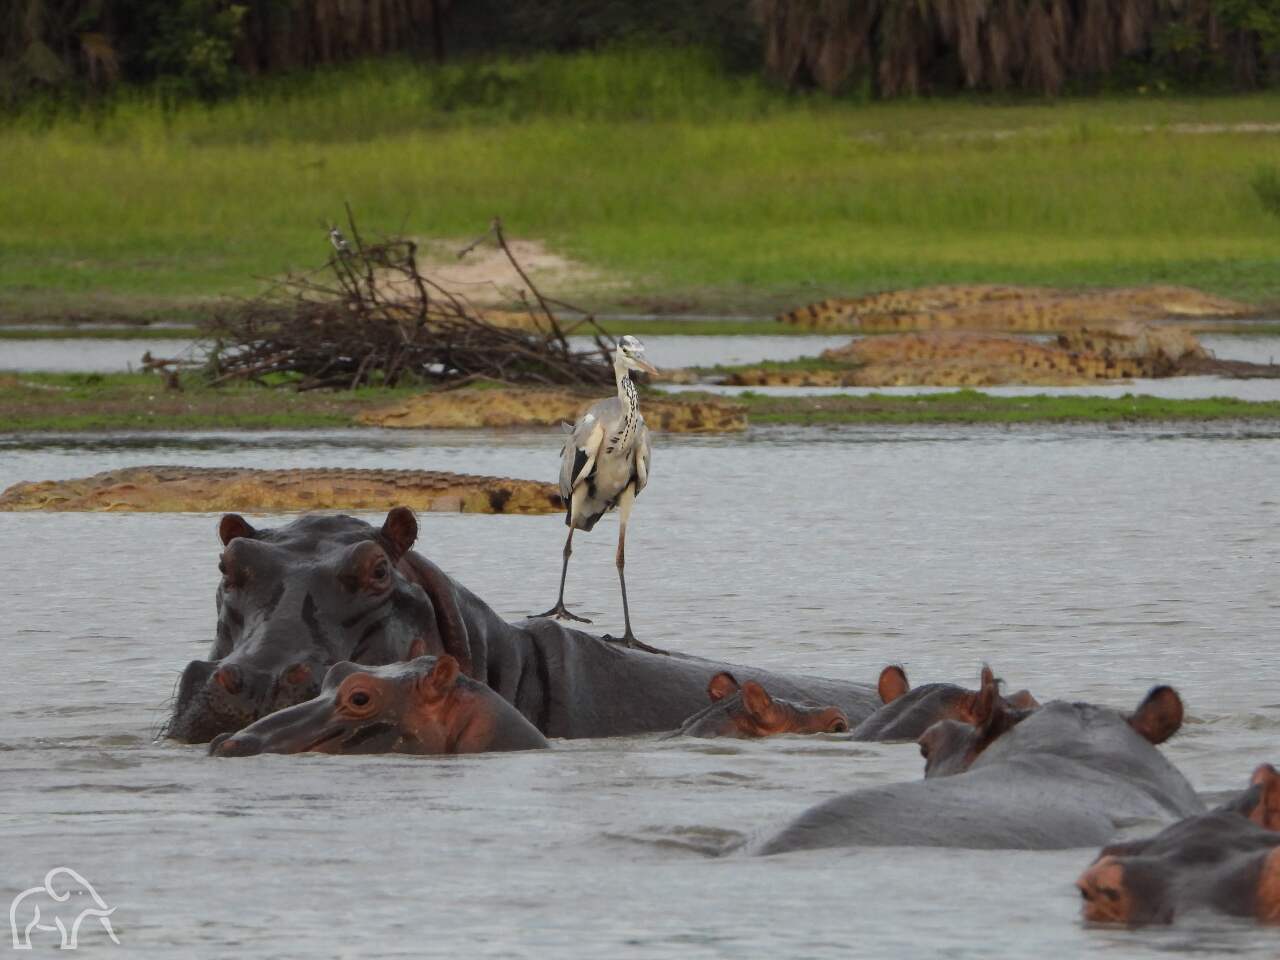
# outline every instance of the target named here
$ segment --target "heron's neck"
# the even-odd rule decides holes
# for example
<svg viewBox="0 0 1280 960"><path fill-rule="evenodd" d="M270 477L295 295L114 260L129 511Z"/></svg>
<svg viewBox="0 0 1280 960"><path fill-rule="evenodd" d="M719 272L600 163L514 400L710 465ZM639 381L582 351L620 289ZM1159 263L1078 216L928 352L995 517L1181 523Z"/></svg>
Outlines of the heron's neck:
<svg viewBox="0 0 1280 960"><path fill-rule="evenodd" d="M630 377L628 368L621 363L615 363L615 373L619 398L625 411L630 412L635 410L638 406L638 398L635 386Z"/></svg>

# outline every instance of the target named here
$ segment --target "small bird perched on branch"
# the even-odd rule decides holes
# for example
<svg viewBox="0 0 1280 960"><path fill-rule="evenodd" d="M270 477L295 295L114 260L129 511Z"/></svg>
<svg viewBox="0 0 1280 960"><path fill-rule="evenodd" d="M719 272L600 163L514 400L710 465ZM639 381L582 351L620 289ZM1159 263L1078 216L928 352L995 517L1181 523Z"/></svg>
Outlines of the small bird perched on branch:
<svg viewBox="0 0 1280 960"><path fill-rule="evenodd" d="M329 231L329 236L331 243L335 250L339 255L350 255L351 251L350 247L345 237L337 226L333 224Z"/></svg>
<svg viewBox="0 0 1280 960"><path fill-rule="evenodd" d="M625 632L620 641L627 646L657 653L665 652L636 641L630 621L624 573L626 529L634 500L647 483L651 451L647 427L639 411L638 395L629 371L642 370L654 375L659 371L644 359L644 346L635 336L623 336L618 342L613 362L618 396L594 402L572 428L562 450L560 492L566 504L566 523L570 528L563 550L563 562L559 596L555 606L541 615L587 623L591 622L567 610L563 598L574 530L590 531L598 520L611 509L618 508L620 521L616 560L624 610Z"/></svg>

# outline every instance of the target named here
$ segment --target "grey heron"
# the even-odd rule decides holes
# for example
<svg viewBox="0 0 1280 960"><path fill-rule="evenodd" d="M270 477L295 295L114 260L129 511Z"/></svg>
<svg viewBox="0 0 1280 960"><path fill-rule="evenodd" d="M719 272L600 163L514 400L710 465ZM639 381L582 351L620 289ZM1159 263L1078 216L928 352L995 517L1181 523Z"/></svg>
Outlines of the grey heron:
<svg viewBox="0 0 1280 960"><path fill-rule="evenodd" d="M636 640L630 622L624 571L626 530L634 501L648 481L651 448L647 428L639 410L638 396L629 371L640 370L655 374L657 370L644 359L644 345L634 336L623 336L618 342L613 361L618 396L595 401L571 429L561 453L560 492L566 504L566 525L570 528L563 550L563 562L558 601L550 610L536 616L591 622L570 612L564 605L564 588L575 529L590 531L605 513L617 507L620 522L616 558L624 612L625 632L620 641L627 646L663 653Z"/></svg>

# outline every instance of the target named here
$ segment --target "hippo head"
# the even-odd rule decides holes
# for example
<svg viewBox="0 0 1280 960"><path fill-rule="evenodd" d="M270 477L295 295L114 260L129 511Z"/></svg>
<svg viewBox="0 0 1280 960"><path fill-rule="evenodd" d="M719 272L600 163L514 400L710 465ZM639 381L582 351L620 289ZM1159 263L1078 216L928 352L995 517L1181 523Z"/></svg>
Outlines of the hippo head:
<svg viewBox="0 0 1280 960"><path fill-rule="evenodd" d="M410 509L391 509L380 529L348 516L306 516L278 529L256 530L239 515L225 515L218 526L223 549L218 566L221 578L216 594L217 634L208 660L192 661L183 673L166 735L190 742L207 742L219 733L235 731L269 713L315 697L328 667L342 660L374 665L401 661L417 655L450 653L471 670L467 636L450 583L440 571L409 552L417 536L417 523Z"/></svg>
<svg viewBox="0 0 1280 960"><path fill-rule="evenodd" d="M1170 922L1186 910L1206 907L1237 916L1251 917L1269 923L1280 922L1280 815L1280 774L1267 763L1255 769L1249 789L1236 801L1219 810L1180 821L1151 838L1106 846L1077 882L1085 921L1093 923L1119 923L1131 926Z"/></svg>
<svg viewBox="0 0 1280 960"><path fill-rule="evenodd" d="M933 683L911 688L902 666L892 665L883 669L878 682L878 690L883 706L857 726L854 731L854 739L867 741L916 740L933 724L943 720L952 720L971 725L978 723L982 689L993 680L989 666L982 669L979 690L973 691L950 683ZM1022 690L1002 698L1004 707L1013 711L1028 711L1039 705L1028 691Z"/></svg>
<svg viewBox="0 0 1280 960"><path fill-rule="evenodd" d="M984 670L984 684L975 708L976 714L973 724L946 719L932 726L917 740L926 763L925 778L947 776L964 772L999 738L1035 713L1040 708L1023 709L1009 706L998 694L999 681ZM1163 743L1180 728L1183 716L1182 702L1175 690L1165 685L1153 689L1133 713L1122 719L1151 745ZM1082 705L1061 705L1078 709L1097 709Z"/></svg>
<svg viewBox="0 0 1280 960"><path fill-rule="evenodd" d="M749 680L741 686L729 672L720 672L711 678L707 689L711 704L685 721L677 733L688 736L710 738L720 737L759 738L788 733L805 734L848 731L849 727L847 716L837 707L808 704L772 698L759 683Z"/></svg>
<svg viewBox="0 0 1280 960"><path fill-rule="evenodd" d="M462 675L457 659L447 655L365 669L346 661L329 668L318 697L266 716L235 734L221 734L211 742L210 753L216 756L246 756L264 753L317 752L335 754L409 753L438 755L548 747L547 741L527 719L488 686Z"/></svg>

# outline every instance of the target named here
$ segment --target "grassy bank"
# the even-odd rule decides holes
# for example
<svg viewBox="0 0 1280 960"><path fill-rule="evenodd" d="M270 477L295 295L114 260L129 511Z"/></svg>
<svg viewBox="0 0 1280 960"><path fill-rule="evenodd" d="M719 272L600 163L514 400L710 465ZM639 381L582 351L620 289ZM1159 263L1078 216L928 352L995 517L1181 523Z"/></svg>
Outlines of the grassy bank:
<svg viewBox="0 0 1280 960"><path fill-rule="evenodd" d="M1246 298L1280 298L1280 219L1263 208L1250 182L1280 161L1275 135L1243 132L1185 133L1170 125L1271 122L1280 112L1276 94L1216 99L1078 101L1001 107L956 100L877 105L786 98L751 79L727 79L693 54L619 54L552 58L494 67L491 80L385 64L270 85L259 97L171 111L148 99L125 101L110 113L12 122L0 140L0 312L13 316L75 310L149 308L256 289L255 278L316 264L328 253L323 224L351 201L367 228L435 237L472 237L499 211L513 235L540 238L606 272L618 285L593 291L598 304L645 292L682 295L693 307L778 306L815 297L923 283L996 281L1064 284L1185 283ZM490 90L476 101L459 91Z"/></svg>
<svg viewBox="0 0 1280 960"><path fill-rule="evenodd" d="M212 389L192 383L180 392L167 389L152 375L21 374L0 376L0 432L117 431L231 429L302 429L351 427L359 412L413 395L415 388L368 388L350 392L297 392L241 385ZM1250 402L1221 398L1202 400L1170 400L1148 397L1101 398L1048 396L996 397L970 390L918 396L827 396L782 398L748 393L741 398L752 424L798 424L1104 422L1203 420L1280 420L1280 402Z"/></svg>
<svg viewBox="0 0 1280 960"><path fill-rule="evenodd" d="M424 237L472 237L498 212L513 235L539 238L607 273L614 286L562 291L605 305L648 294L678 295L694 308L767 310L816 297L923 283L999 281L1074 285L1182 282L1249 299L1280 299L1280 219L1264 207L1251 182L1280 164L1275 135L1234 131L1190 133L1178 125L1272 122L1280 113L1280 96L1082 101L1002 106L961 101L873 104L789 98L750 78L727 78L695 53L635 53L552 58L494 66L487 75L382 64L269 85L258 95L211 107L191 105L171 111L145 98L126 100L104 114L13 121L0 142L0 312L12 316L95 309L164 311L165 306L256 289L254 278L314 265L328 254L323 223L338 217L348 199L370 232L401 230Z"/></svg>

